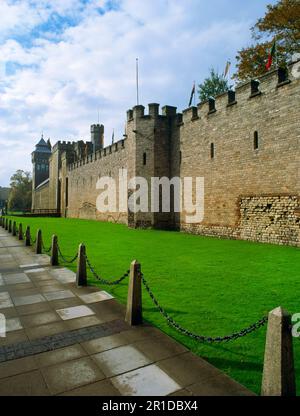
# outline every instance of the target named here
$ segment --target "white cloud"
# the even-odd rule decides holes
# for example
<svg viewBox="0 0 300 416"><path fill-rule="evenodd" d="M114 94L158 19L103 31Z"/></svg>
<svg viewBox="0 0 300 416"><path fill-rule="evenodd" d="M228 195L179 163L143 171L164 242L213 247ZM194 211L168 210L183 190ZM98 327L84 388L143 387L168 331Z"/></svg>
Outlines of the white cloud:
<svg viewBox="0 0 300 416"><path fill-rule="evenodd" d="M39 11L32 8L27 1L11 2L12 1L3 0L0 4L0 17L1 15L0 23L0 36L12 33L16 30L21 31L25 31L32 28L41 22L43 18L40 14Z"/></svg>
<svg viewBox="0 0 300 416"><path fill-rule="evenodd" d="M140 68L141 97L142 103L154 102L179 106L180 111L186 106L193 80L201 81L206 75L210 66L217 66L221 71L228 58L234 59L237 49L245 45L249 37L249 28L253 18L250 13L244 17L224 16L218 19L205 13L205 0L155 0L149 1L123 0L116 10L108 10L107 2L92 0L85 6L78 0L2 1L0 7L0 36L3 40L0 50L0 62L4 63L0 83L0 185L7 185L10 175L18 168L30 169L30 154L42 131L54 142L58 139L89 138L89 125L97 120L98 108L100 112L100 122L105 124L107 144L114 127L117 137L122 135L125 122L126 110L135 104L135 58L139 56ZM51 32L51 17L54 13L61 17L76 18L76 23L61 25L57 33ZM31 30L43 23L45 28L32 39ZM31 42L23 42L19 34L30 37ZM107 11L103 14L99 14L99 7ZM213 0L213 2L223 4L224 0ZM13 71L9 71L10 65L16 65Z"/></svg>

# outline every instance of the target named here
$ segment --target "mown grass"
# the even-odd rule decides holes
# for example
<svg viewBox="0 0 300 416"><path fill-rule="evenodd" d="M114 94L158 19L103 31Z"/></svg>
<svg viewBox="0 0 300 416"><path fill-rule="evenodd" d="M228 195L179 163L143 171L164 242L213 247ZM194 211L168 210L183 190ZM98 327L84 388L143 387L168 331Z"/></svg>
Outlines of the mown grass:
<svg viewBox="0 0 300 416"><path fill-rule="evenodd" d="M98 273L107 279L119 278L128 268L131 261L137 258L142 265L143 272L151 288L161 304L175 320L191 331L210 336L223 336L242 329L265 315L271 310L280 305L292 313L300 312L300 281L299 277L300 253L297 248L197 236L174 232L129 229L122 225L84 220L53 218L13 218L17 221L30 226L34 235L38 227L42 229L45 246L50 246L51 234L58 234L60 248L65 256L75 255L79 242L85 242L87 249L87 254ZM179 334L169 327L152 303L144 289L143 294L143 307L145 319L158 327L202 357L256 393L260 392L266 329L265 327L243 338L224 344L201 344ZM116 287L106 287L120 302L125 303L127 294L127 280ZM294 339L294 349L298 390L300 395L300 339ZM89 280L91 284L98 284L90 273ZM75 264L71 268L75 270Z"/></svg>

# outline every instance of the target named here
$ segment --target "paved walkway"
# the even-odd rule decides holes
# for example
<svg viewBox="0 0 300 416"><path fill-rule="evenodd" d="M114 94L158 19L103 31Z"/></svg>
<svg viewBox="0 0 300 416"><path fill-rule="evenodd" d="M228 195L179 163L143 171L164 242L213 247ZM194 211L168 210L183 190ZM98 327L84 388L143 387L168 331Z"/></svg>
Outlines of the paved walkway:
<svg viewBox="0 0 300 416"><path fill-rule="evenodd" d="M63 267L49 267L49 256L34 254L32 250L0 227L0 313L5 314L7 334L5 338L0 337L0 395L109 395L113 396L128 395L253 395L249 391L157 329L147 325L132 328L124 322L125 309L106 292L94 287L76 288L74 273Z"/></svg>

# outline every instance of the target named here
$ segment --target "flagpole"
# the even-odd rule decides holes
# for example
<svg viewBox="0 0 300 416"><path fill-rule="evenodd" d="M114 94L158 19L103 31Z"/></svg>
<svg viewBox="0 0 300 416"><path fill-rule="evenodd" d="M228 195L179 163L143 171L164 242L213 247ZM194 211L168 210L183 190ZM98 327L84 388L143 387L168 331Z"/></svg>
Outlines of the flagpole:
<svg viewBox="0 0 300 416"><path fill-rule="evenodd" d="M274 38L275 48L275 55L276 65L276 69L278 69L278 60L277 45L277 39L275 34Z"/></svg>
<svg viewBox="0 0 300 416"><path fill-rule="evenodd" d="M138 58L136 58L136 85L137 101L137 105L139 105L139 71Z"/></svg>

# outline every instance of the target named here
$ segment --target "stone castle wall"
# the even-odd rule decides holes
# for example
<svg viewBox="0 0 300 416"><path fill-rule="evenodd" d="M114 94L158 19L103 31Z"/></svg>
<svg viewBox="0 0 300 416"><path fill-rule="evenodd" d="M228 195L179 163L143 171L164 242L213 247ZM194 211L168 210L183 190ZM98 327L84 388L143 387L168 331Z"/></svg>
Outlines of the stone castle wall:
<svg viewBox="0 0 300 416"><path fill-rule="evenodd" d="M32 204L34 208L39 209L45 209L45 210L49 209L49 203L50 205L49 196L50 198L49 191L49 181L47 181L44 185L42 184L37 188L35 192L33 192L32 199Z"/></svg>
<svg viewBox="0 0 300 416"><path fill-rule="evenodd" d="M281 244L300 245L299 207L300 185L299 176L300 148L299 144L300 134L299 116L300 112L300 78L294 76L290 66L289 79L279 78L277 71L273 71L260 78L260 85L253 81L237 87L235 96L226 93L211 101L186 110L181 114L176 114L176 108L165 106L159 115L159 104L150 104L147 115L143 106L137 106L127 112L127 138L78 161L70 162L70 149L65 145L56 145L50 159L49 209L60 207L62 214L69 217L84 218L124 223L134 227L143 226L178 229L192 233ZM185 222L186 212L180 213L124 213L110 212L101 214L96 209L97 194L96 185L99 176L110 176L117 179L121 168L127 168L129 177L140 176L150 181L151 177L204 177L204 221L192 224ZM36 189L35 194L42 192Z"/></svg>
<svg viewBox="0 0 300 416"><path fill-rule="evenodd" d="M297 210L299 206L299 197L290 195L272 196L264 196L251 196L242 198L240 205L240 238L248 240L290 245L295 243L299 245L300 241L299 229L300 221Z"/></svg>
<svg viewBox="0 0 300 416"><path fill-rule="evenodd" d="M108 176L118 181L119 169L127 169L132 172L131 164L132 160L130 156L130 145L127 140L122 140L112 145L89 156L68 170L67 174L68 178L68 207L66 207L66 216L76 218L82 218L123 223L127 224L127 213L110 212L106 213L100 213L96 208L96 200L99 193L96 188L97 181L100 177ZM119 197L119 193L117 191L117 201ZM65 200L65 194L63 194L63 200Z"/></svg>
<svg viewBox="0 0 300 416"><path fill-rule="evenodd" d="M299 204L300 187L299 174L300 150L299 142L300 128L299 122L300 106L299 94L300 90L299 79L292 79L292 83L285 83L278 87L277 75L273 73L261 78L260 93L251 97L251 91L248 84L236 89L236 103L228 106L227 94L216 98L216 111L209 114L208 104L201 105L196 110L191 109L184 113L179 135L182 161L180 170L182 176L203 176L205 180L205 218L201 224L185 224L181 215L180 228L187 231L209 235L221 234L229 237L250 239L258 241L299 244L299 223L293 211ZM286 236L274 225L264 228L263 224L268 223L269 214L265 211L257 211L254 219L247 221L240 215L240 201L242 200L244 210L252 211L252 200L244 197L251 195L271 195L281 200L280 195L284 194L293 198L294 204L287 212L284 201L281 207L282 212L280 229L286 228ZM254 138L256 134L258 138L258 148L254 149ZM214 146L214 158L210 155L212 142ZM264 200L263 204L269 204L268 199ZM277 238L273 235L278 231Z"/></svg>

